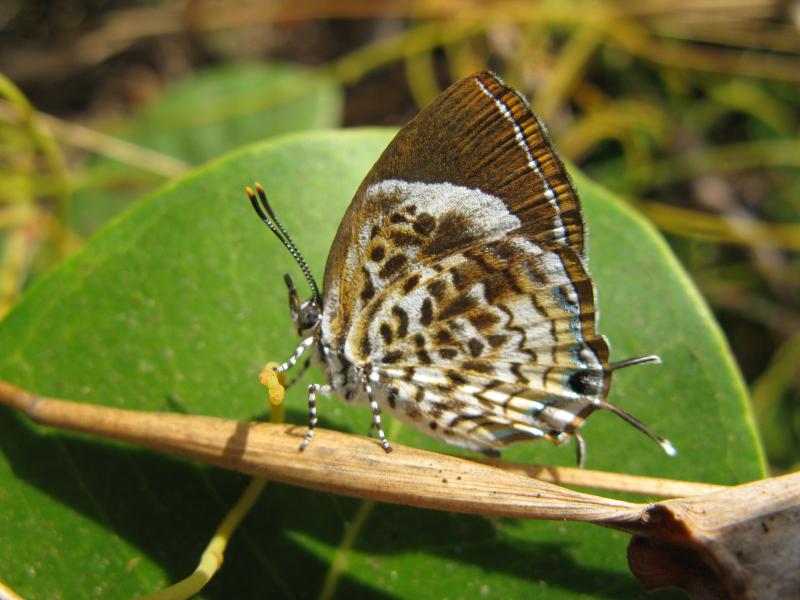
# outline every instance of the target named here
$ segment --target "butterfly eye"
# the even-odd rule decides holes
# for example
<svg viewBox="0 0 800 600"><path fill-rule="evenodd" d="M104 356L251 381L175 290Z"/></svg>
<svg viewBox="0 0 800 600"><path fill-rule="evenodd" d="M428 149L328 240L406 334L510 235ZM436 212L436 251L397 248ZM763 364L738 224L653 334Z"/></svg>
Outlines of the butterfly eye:
<svg viewBox="0 0 800 600"><path fill-rule="evenodd" d="M313 299L305 302L300 306L298 315L296 321L298 328L302 334L306 334L317 325L320 319L320 311Z"/></svg>

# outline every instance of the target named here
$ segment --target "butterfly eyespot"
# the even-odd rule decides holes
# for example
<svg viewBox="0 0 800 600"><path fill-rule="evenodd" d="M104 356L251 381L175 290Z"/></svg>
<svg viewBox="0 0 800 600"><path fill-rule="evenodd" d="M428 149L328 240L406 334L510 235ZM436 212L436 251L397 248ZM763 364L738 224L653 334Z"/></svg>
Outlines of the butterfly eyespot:
<svg viewBox="0 0 800 600"><path fill-rule="evenodd" d="M435 228L436 222L434 217L428 213L420 213L417 217L412 226L415 232L421 235L429 235L433 230Z"/></svg>
<svg viewBox="0 0 800 600"><path fill-rule="evenodd" d="M375 295L375 288L372 282L371 276L367 272L365 280L360 296L363 302L367 302L372 299Z"/></svg>
<svg viewBox="0 0 800 600"><path fill-rule="evenodd" d="M481 341L476 338L471 338L468 343L469 351L470 349L470 354L474 357L479 357L482 351L483 351L484 345Z"/></svg>
<svg viewBox="0 0 800 600"><path fill-rule="evenodd" d="M407 265L408 261L407 257L403 254L395 254L385 262L378 274L381 279L386 280L391 278L403 269Z"/></svg>
<svg viewBox="0 0 800 600"><path fill-rule="evenodd" d="M384 322L380 325L379 330L380 335L383 339L384 344L388 346L392 343L393 337L393 332L391 326Z"/></svg>
<svg viewBox="0 0 800 600"><path fill-rule="evenodd" d="M414 290L419 283L420 277L417 273L411 277L407 279L403 285L403 293L407 294Z"/></svg>
<svg viewBox="0 0 800 600"><path fill-rule="evenodd" d="M428 285L427 289L433 298L438 302L442 300L446 292L446 283L440 280L435 280Z"/></svg>
<svg viewBox="0 0 800 600"><path fill-rule="evenodd" d="M599 389L597 382L590 374L584 371L579 371L574 373L573 373L567 378L566 385L573 391L578 394L588 396L594 395L598 393Z"/></svg>
<svg viewBox="0 0 800 600"><path fill-rule="evenodd" d="M381 362L385 364L392 364L396 362L402 358L402 353L398 351L394 351L386 354L382 357Z"/></svg>
<svg viewBox="0 0 800 600"><path fill-rule="evenodd" d="M424 365L428 365L432 364L432 360L430 356L426 350L418 350L416 353L416 357L420 364Z"/></svg>
<svg viewBox="0 0 800 600"><path fill-rule="evenodd" d="M409 320L406 311L398 306L394 306L392 309L392 314L396 317L399 324L397 331L397 336L400 338L405 338L408 332Z"/></svg>
<svg viewBox="0 0 800 600"><path fill-rule="evenodd" d="M438 344L450 346L455 344L455 340L450 332L444 329L440 329L435 335L435 340Z"/></svg>
<svg viewBox="0 0 800 600"><path fill-rule="evenodd" d="M376 246L372 251L370 255L371 259L376 262L381 262L385 257L385 248L382 246Z"/></svg>

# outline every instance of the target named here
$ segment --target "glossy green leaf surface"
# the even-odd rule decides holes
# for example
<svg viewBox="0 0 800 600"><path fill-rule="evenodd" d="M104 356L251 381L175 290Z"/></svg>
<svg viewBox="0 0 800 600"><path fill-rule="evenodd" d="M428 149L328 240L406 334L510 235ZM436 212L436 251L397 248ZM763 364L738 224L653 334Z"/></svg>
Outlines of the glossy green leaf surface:
<svg viewBox="0 0 800 600"><path fill-rule="evenodd" d="M0 326L0 377L40 393L79 401L146 410L173 410L235 418L264 418L266 400L256 375L266 361L286 359L297 341L289 318L282 273L300 274L288 254L255 216L241 188L257 179L264 183L274 206L320 279L332 237L355 189L392 135L387 129L297 134L256 145L198 170L145 199L104 230L79 253L36 285ZM646 596L625 565L626 535L590 525L483 518L361 502L271 483L229 547L222 570L203 594L207 598L315 597L326 581L336 597L481 598L634 598ZM190 573L211 533L246 483L243 477L118 444L41 428L4 409L0 410L0 580L28 598L126 598L157 589ZM590 230L589 265L596 282L601 310L600 330L611 338L613 360L653 352L665 362L616 372L611 399L675 442L680 454L671 460L652 442L611 414L594 414L584 428L590 468L731 484L761 477L763 466L740 378L709 312L659 236L626 207L583 178L577 178ZM320 426L367 434L370 411L331 398L319 401ZM511 447L505 457L535 463L574 464L574 449L537 442ZM312 371L288 395L287 418L296 423L306 422L305 384L321 377ZM419 433L388 424L396 442L445 451L447 447ZM345 532L352 522L363 524L348 537ZM675 597L670 592L646 597Z"/></svg>

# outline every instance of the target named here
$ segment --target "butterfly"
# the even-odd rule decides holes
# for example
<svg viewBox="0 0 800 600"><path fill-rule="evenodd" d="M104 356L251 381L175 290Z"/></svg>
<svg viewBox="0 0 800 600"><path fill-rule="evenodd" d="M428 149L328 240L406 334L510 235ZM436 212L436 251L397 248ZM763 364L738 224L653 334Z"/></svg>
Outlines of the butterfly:
<svg viewBox="0 0 800 600"><path fill-rule="evenodd" d="M277 368L282 373L296 365L308 350L327 380L308 386L309 425L301 450L310 444L317 421L317 395L335 392L348 402L369 404L378 439L386 452L392 449L381 426L380 411L388 411L407 424L449 444L495 456L509 443L545 438L560 444L575 436L581 465L586 447L578 429L597 408L610 410L655 440L669 454L676 453L672 445L634 417L606 400L612 373L621 367L659 360L650 355L611 363L606 338L596 332L597 311L593 283L586 267L584 221L577 192L540 119L534 115L523 97L488 71L454 83L398 132L361 184L340 225L329 253L321 292L298 248L276 217L261 186L246 189L254 209L297 261L311 290L311 298L302 302L289 276L285 275L292 318L302 340L291 357Z"/></svg>

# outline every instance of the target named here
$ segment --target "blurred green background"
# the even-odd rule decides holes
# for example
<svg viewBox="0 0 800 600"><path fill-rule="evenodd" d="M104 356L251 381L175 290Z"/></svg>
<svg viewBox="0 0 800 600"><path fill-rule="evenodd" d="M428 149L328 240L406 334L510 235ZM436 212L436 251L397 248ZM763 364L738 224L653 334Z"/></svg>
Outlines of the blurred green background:
<svg viewBox="0 0 800 600"><path fill-rule="evenodd" d="M567 1L311 2L155 2L6 0L0 9L0 318L42 274L76 250L100 226L149 191L234 148L289 131L368 125L401 125L453 80L489 67L526 94L547 125L563 157L640 210L659 227L715 312L750 387L754 411L771 469L777 474L800 466L800 186L800 12L795 4L771 0L594 2Z"/></svg>

